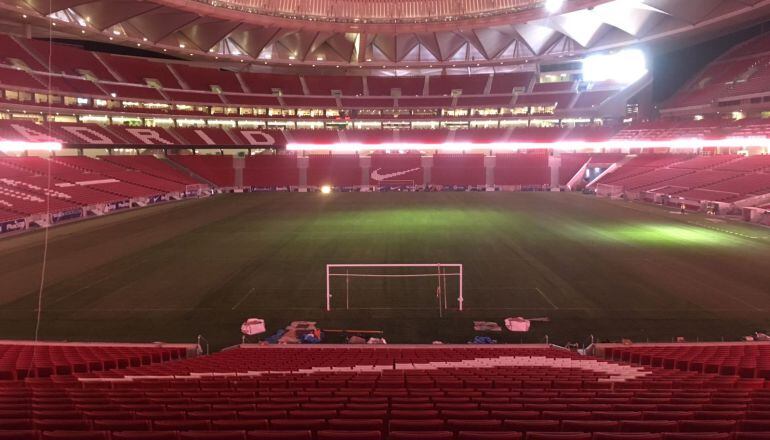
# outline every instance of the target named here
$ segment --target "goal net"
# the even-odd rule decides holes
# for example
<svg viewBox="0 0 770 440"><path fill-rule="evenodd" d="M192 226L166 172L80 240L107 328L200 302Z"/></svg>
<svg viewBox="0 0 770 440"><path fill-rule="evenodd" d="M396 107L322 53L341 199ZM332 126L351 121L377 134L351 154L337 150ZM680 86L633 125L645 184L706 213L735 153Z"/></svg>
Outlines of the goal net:
<svg viewBox="0 0 770 440"><path fill-rule="evenodd" d="M386 309L391 310L405 309L418 310L438 309L440 314L449 309L463 311L463 265L455 263L437 263L433 264L326 264L326 310Z"/></svg>

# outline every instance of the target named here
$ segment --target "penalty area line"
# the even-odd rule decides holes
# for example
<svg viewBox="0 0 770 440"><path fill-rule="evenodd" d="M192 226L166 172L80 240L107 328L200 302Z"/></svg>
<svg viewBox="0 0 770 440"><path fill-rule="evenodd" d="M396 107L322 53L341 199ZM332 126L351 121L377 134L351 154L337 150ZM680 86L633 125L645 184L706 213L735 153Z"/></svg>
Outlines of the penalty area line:
<svg viewBox="0 0 770 440"><path fill-rule="evenodd" d="M235 310L257 289L253 287L234 305L231 309L231 310Z"/></svg>
<svg viewBox="0 0 770 440"><path fill-rule="evenodd" d="M560 308L559 307L555 305L551 299L538 287L535 287L535 289L551 306L554 310L558 310Z"/></svg>

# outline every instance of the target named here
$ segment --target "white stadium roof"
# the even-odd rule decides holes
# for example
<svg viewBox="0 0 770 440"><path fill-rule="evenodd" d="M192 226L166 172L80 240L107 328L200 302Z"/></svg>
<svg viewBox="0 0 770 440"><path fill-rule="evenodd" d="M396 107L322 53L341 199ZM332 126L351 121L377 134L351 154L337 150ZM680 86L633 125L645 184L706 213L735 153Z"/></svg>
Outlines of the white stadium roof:
<svg viewBox="0 0 770 440"><path fill-rule="evenodd" d="M38 37L47 36L49 20L54 19L56 37L109 42L162 52L189 59L277 66L325 66L331 68L416 69L428 74L431 69L506 69L528 62L555 59L640 44L651 47L715 35L760 21L770 13L770 0L555 0L558 11L547 10L542 0L49 0L30 0L6 0L0 6L4 26Z"/></svg>

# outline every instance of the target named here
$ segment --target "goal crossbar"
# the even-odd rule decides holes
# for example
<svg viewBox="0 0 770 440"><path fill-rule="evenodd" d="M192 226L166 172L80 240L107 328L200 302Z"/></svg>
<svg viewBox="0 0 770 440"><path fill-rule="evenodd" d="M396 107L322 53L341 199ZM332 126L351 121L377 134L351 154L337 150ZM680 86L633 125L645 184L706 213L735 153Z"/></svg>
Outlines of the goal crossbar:
<svg viewBox="0 0 770 440"><path fill-rule="evenodd" d="M418 263L414 264L326 264L326 311L331 311L331 284L330 282L332 277L344 277L348 278L352 277L373 278L413 278L457 276L459 281L458 310L463 311L463 265L459 263ZM365 274L333 273L335 268L357 269L364 268L436 268L438 272L434 273L404 274ZM452 272L443 272L443 269L456 269Z"/></svg>

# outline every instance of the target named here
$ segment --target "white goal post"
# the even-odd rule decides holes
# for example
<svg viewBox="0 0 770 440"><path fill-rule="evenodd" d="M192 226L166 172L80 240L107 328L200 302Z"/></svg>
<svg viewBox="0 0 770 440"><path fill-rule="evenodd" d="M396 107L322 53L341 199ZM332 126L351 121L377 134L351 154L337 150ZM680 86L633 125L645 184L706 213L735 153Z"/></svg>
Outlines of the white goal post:
<svg viewBox="0 0 770 440"><path fill-rule="evenodd" d="M441 279L444 278L444 286L446 286L446 276L454 276L458 277L458 310L463 312L463 265L458 263L418 263L414 264L326 264L326 311L331 311L331 300L332 296L331 287L331 281L333 277L362 277L385 278L436 277L439 281L439 286L441 286ZM349 273L349 269L365 269L368 268L421 268L425 269L424 273L403 274L363 273ZM345 273L336 271L339 269L346 269ZM436 272L428 272L428 269L434 269ZM444 299L444 309L446 305L446 299ZM447 274L447 269L453 271ZM446 287L444 290L444 295L446 295Z"/></svg>

